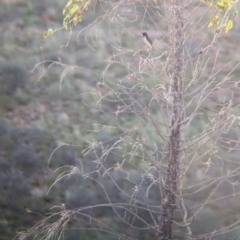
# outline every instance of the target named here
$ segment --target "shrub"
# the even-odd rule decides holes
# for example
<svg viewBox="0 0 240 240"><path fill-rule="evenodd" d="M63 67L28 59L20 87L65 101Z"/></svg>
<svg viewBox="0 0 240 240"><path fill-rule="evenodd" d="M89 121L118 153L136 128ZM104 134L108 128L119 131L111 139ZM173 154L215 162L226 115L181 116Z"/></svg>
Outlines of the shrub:
<svg viewBox="0 0 240 240"><path fill-rule="evenodd" d="M13 95L18 88L22 88L25 87L25 86L27 79L28 76L26 70L20 66L16 64L10 63L1 63L0 66L0 83L1 87L0 90L0 94L2 94Z"/></svg>
<svg viewBox="0 0 240 240"><path fill-rule="evenodd" d="M40 160L39 158L34 151L33 147L31 145L21 144L16 148L16 149L13 154L12 158L14 166L19 169L25 174L29 176L30 175L31 175L36 168Z"/></svg>

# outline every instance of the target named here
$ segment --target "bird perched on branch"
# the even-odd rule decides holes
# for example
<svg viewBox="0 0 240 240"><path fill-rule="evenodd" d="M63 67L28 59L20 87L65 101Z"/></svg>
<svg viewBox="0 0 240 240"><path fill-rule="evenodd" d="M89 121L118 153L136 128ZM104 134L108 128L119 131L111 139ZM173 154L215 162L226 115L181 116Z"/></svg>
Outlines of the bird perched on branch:
<svg viewBox="0 0 240 240"><path fill-rule="evenodd" d="M149 47L147 48L152 48L154 50L152 41L151 40L146 32L143 32L142 35L143 35L143 39L144 43Z"/></svg>

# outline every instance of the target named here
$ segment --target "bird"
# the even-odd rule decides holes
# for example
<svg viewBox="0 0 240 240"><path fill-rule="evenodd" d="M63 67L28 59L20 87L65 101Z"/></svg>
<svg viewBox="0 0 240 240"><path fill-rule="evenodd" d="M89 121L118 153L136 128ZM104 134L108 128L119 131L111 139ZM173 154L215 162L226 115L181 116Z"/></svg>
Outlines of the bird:
<svg viewBox="0 0 240 240"><path fill-rule="evenodd" d="M143 38L144 43L150 48L152 48L154 50L152 41L151 40L146 32L142 32Z"/></svg>

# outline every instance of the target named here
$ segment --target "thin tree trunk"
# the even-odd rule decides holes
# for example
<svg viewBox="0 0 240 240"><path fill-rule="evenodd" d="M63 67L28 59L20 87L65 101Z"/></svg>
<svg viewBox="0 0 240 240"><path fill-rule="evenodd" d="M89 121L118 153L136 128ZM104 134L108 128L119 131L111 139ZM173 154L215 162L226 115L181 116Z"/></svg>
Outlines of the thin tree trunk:
<svg viewBox="0 0 240 240"><path fill-rule="evenodd" d="M182 8L182 0L175 0L172 4L174 12L173 46L173 76L171 92L172 96L172 108L171 131L169 141L167 158L168 162L168 166L166 179L164 189L164 196L162 208L162 212L159 223L160 231L159 240L167 240L172 239L172 226L174 213L176 209L176 202L178 194L179 179L180 173L180 166L181 154L180 150L181 136L181 119L183 107L182 95L183 73L183 42L184 38Z"/></svg>

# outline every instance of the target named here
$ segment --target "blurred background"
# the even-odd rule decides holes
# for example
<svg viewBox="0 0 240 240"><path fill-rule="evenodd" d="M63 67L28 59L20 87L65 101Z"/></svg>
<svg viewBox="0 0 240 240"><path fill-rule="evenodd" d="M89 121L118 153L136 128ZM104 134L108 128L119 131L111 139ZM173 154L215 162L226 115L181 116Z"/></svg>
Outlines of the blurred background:
<svg viewBox="0 0 240 240"><path fill-rule="evenodd" d="M126 24L123 15L119 16L119 23L107 21L100 17L105 13L105 7L97 3L85 14L82 21L72 31L61 30L44 40L41 34L49 28L61 28L63 19L62 10L67 1L61 0L30 0L2 0L0 10L0 213L0 240L12 240L18 233L29 229L45 217L50 212L64 208L71 209L108 202L105 190L113 203L128 201L125 196L116 186L115 182L128 194L134 196L134 187L140 184L143 192L148 191L148 203L159 205L161 201L157 185L148 189L151 179L143 175L146 163L140 163L138 156L133 156L131 164L124 165L129 174L119 171L112 171L110 175L97 176L104 170L97 172L96 159L107 149L116 144L122 132L114 128L101 128L100 125L104 126L113 124L112 114L117 111L121 101L117 98L102 103L101 107L105 114L97 110L95 104L97 97L106 95L110 90L100 84L106 79L120 82L130 87L137 83L133 75L129 80L125 76L129 74L128 70L119 65L113 68L110 64L106 75L102 74L109 63L110 56L117 52L119 48L137 52L148 58L148 53L142 51L144 47L141 40L143 30L148 32L155 44L156 52L151 54L156 57L169 50L168 29L167 24L159 19L157 14L146 14L146 18L139 18L133 14ZM218 189L218 196L230 196L208 206L201 210L192 224L193 234L203 234L239 221L240 216L239 189L238 183L239 178L237 173L234 178L235 186L226 181ZM220 78L240 61L240 29L237 23L232 30L221 37L210 51L207 67L202 79L210 73L213 66L223 71L215 77ZM236 107L240 101L240 92L238 86L240 67L235 67L232 80L236 82L235 88L225 92L217 91L212 92L210 100L203 112L205 115L195 119L194 125L190 124L186 129L186 136L192 136L203 128L207 117L207 110L216 110L228 99L232 99ZM136 228L130 226L121 221L108 207L89 210L88 214L92 214L101 221L126 235L136 239L158 239L152 229L141 230L141 222L136 220ZM118 239L113 234L79 229L86 228L91 224L83 216L75 221L68 223L68 230L61 239ZM218 168L238 168L239 153L237 149L240 133L236 129L227 131L222 136L229 141L219 144L219 154L230 160L227 166L221 162ZM190 170L186 182L204 180L206 173L216 177L218 170L205 164L210 159L208 155L201 158L201 162ZM211 44L213 34L207 29L204 34L200 32L188 38L185 44L192 57L197 56L202 44ZM118 148L114 148L104 157L103 167L108 169L123 161L123 156ZM141 129L150 144L158 149L162 149L162 143L153 129ZM193 194L188 199L189 206L201 204L209 193L209 191ZM212 15L208 11L202 19L202 14L207 8L202 4L192 18L206 24ZM212 239L240 239L240 230L237 228ZM132 115L125 112L121 117L124 128L133 128ZM147 210L143 209L137 213L150 223L154 221ZM136 54L131 57L122 58L129 62L137 69L139 64ZM95 140L102 143L92 152L86 150L88 144ZM145 92L141 97L145 103L151 103L151 96ZM153 102L150 110L158 116L158 104ZM72 174L53 184L60 173ZM156 78L146 74L145 80L154 85ZM134 7L130 4L123 7L123 12L130 13ZM145 14L144 7L140 6L136 11L141 17ZM96 18L100 19L93 28L87 28ZM192 107L187 108L186 115L198 104L194 101ZM136 194L135 199L145 199L141 194ZM95 172L90 178L86 178L86 173ZM193 30L200 28L200 24L191 26ZM161 8L156 8L156 12L161 15ZM186 73L186 79L191 78L191 74ZM218 55L218 61L215 65L215 55ZM229 153L229 148L236 149ZM220 162L215 158L215 165ZM98 185L94 179L98 179Z"/></svg>

